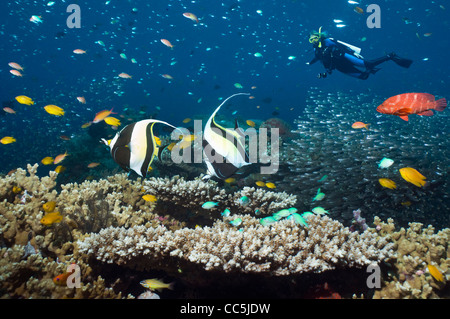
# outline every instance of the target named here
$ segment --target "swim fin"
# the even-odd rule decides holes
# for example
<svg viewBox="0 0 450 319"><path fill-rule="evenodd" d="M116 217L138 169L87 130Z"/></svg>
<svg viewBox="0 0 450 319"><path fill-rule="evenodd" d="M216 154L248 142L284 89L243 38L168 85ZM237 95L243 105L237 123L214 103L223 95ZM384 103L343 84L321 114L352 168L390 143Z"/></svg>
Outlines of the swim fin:
<svg viewBox="0 0 450 319"><path fill-rule="evenodd" d="M394 53L390 53L388 56L390 57L393 62L394 62L398 65L405 68L409 68L413 62L412 60L404 58L399 57L399 56Z"/></svg>

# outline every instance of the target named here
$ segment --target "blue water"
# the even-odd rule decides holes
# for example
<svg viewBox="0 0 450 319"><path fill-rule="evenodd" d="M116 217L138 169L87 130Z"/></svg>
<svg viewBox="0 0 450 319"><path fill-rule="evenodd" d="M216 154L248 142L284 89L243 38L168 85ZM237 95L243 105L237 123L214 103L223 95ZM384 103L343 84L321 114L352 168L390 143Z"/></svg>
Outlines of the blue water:
<svg viewBox="0 0 450 319"><path fill-rule="evenodd" d="M223 114L229 117L234 110L241 119L268 119L276 111L280 117L291 123L303 110L308 89L314 87L336 92L348 90L387 97L406 92L428 92L435 95L448 96L449 71L448 50L449 8L441 7L447 3L439 1L376 1L381 9L381 29L369 29L366 23L368 13L358 15L347 1L121 1L58 1L50 7L47 1L15 1L1 4L0 51L0 101L13 101L16 95L27 95L37 103L31 107L14 103L17 114L1 114L0 136L15 136L18 142L1 146L0 170L5 173L14 168L39 161L45 156L55 156L66 151L58 136L62 134L76 136L83 133L80 125L92 120L98 111L114 108L119 114L125 107L157 114L157 118L179 126L184 118L199 114L207 117L218 104L220 99L240 91L251 92L255 99L237 101ZM309 32L322 26L334 37L362 48L362 55L371 60L392 51L415 61L410 69L403 69L391 62L381 64L382 70L365 81L352 78L336 71L326 79L317 79L316 75L324 70L320 63L307 66L314 54L308 40ZM81 7L81 28L69 29L65 23L69 15L65 10L71 2ZM67 111L63 118L47 114L42 107L48 104L55 104ZM16 77L9 73L9 61L24 66L23 77ZM197 24L183 16L184 11L198 15L201 23ZM161 37L170 40L175 47L171 50L160 42ZM32 15L42 16L43 23L35 24L29 21ZM346 27L338 29L332 19L342 19ZM132 79L117 78L121 71L132 75ZM82 105L76 100L76 96L84 96L88 102ZM73 49L84 49L86 54L73 54ZM160 74L170 74L175 79L168 81ZM234 83L240 83L244 89L236 89ZM369 2L363 2L358 5L365 9ZM105 46L98 45L97 41L103 41ZM258 51L263 57L254 56ZM127 58L120 58L122 52Z"/></svg>

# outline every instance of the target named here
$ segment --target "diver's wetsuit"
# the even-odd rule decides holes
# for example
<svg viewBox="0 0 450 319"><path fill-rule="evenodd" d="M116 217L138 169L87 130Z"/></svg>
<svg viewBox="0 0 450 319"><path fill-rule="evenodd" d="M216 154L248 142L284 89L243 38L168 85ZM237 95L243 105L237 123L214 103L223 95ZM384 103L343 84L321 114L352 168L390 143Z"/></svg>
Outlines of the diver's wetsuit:
<svg viewBox="0 0 450 319"><path fill-rule="evenodd" d="M319 47L318 43L314 45L315 57L308 64L312 64L320 60L328 73L331 74L333 69L335 69L350 76L366 80L371 72L373 74L381 69L374 67L386 61L391 60L396 56L393 53L377 59L369 61L364 60L364 58L360 56L348 47L330 38L321 39L321 47ZM319 76L321 77L325 77L326 73Z"/></svg>

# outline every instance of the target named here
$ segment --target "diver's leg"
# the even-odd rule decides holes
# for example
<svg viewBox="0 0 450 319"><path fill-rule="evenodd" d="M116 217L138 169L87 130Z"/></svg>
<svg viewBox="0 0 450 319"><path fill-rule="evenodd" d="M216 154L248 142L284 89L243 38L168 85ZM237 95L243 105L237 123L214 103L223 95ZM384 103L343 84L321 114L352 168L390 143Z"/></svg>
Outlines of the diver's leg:
<svg viewBox="0 0 450 319"><path fill-rule="evenodd" d="M364 61L364 62L367 69L372 69L378 65L387 61L391 60L392 58L392 56L391 55L388 55L375 59L367 61L368 60Z"/></svg>

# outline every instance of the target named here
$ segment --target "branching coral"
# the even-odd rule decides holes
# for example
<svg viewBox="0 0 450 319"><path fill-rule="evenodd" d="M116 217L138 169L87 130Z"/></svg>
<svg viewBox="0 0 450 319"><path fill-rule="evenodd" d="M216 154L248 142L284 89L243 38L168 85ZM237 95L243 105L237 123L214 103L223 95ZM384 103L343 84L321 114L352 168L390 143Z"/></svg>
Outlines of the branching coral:
<svg viewBox="0 0 450 319"><path fill-rule="evenodd" d="M450 248L450 229L446 228L436 233L431 225L426 228L420 223L410 223L408 229L402 228L396 232L391 218L387 223L381 222L379 218L375 218L374 223L384 237L395 243L394 247L396 255L392 263L395 270L390 277L386 279L382 289L375 292L375 298L437 298L439 291L443 289L446 283L439 282L432 277L426 270L429 264L436 266L445 277L447 282L450 272L450 260L449 256Z"/></svg>
<svg viewBox="0 0 450 319"><path fill-rule="evenodd" d="M222 210L228 207L232 212L247 213L254 213L257 209L260 214L269 214L273 213L277 210L295 205L297 198L284 192L273 192L251 187L245 187L241 190L230 194L218 187L217 183L211 180L206 182L202 181L200 177L188 182L182 177L176 176L172 178L150 178L144 182L144 187L145 191L158 197L158 199L180 209L182 207L200 213L204 210L201 209L202 204L208 201L219 202L219 206ZM248 197L250 203L246 204L241 204L240 199L244 196Z"/></svg>
<svg viewBox="0 0 450 319"><path fill-rule="evenodd" d="M305 229L288 220L281 221L269 227L260 225L258 219L245 215L238 215L242 220L242 229L237 229L225 221L216 221L212 227L194 228L185 228L172 232L163 227L153 228L138 226L127 229L109 227L78 242L79 251L94 256L104 262L122 264L144 268L160 265L165 260L172 258L200 265L206 270L219 270L227 272L262 273L281 275L308 272L320 272L338 267L351 267L368 265L373 261L383 260L392 254L392 244L388 244L386 240L377 238L377 234L372 231L366 231L360 235L351 231L338 222L326 217L310 216L308 220L310 227Z"/></svg>

